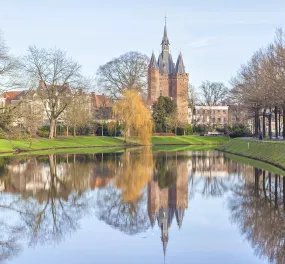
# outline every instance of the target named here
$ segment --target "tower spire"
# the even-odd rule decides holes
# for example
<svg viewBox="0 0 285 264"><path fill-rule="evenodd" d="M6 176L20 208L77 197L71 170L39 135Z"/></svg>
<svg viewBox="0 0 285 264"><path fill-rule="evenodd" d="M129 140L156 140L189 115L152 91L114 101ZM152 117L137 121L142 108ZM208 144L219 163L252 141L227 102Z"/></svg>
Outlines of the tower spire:
<svg viewBox="0 0 285 264"><path fill-rule="evenodd" d="M165 17L165 21L164 32L161 44L162 45L162 49L164 50L166 49L168 50L170 42L169 44L169 42L167 34L167 28L166 19L166 15Z"/></svg>

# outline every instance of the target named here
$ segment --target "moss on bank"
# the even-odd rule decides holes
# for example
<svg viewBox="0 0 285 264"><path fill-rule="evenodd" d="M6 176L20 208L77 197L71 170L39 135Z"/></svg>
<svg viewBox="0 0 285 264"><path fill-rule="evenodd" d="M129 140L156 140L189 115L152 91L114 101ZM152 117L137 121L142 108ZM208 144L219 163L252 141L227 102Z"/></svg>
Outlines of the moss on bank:
<svg viewBox="0 0 285 264"><path fill-rule="evenodd" d="M234 139L218 147L218 150L254 159L268 163L284 170L285 170L285 146L284 142L264 141L251 140L239 139Z"/></svg>

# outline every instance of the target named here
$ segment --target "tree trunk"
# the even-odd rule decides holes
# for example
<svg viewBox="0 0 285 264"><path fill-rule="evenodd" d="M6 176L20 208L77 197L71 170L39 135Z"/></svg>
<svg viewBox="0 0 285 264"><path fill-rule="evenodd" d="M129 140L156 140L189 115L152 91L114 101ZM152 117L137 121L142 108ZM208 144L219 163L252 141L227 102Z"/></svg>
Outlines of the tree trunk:
<svg viewBox="0 0 285 264"><path fill-rule="evenodd" d="M279 119L278 132L279 136L281 136L281 110L279 110L278 113L278 121Z"/></svg>
<svg viewBox="0 0 285 264"><path fill-rule="evenodd" d="M269 121L268 119L269 122L269 138L272 139L272 120L271 107L270 110L269 119L268 117Z"/></svg>
<svg viewBox="0 0 285 264"><path fill-rule="evenodd" d="M66 128L67 132L67 136L69 136L69 127L67 126Z"/></svg>
<svg viewBox="0 0 285 264"><path fill-rule="evenodd" d="M263 112L262 121L263 129L262 127L263 137L264 139L266 136L266 123L265 125L266 119L266 115L265 117L266 113L266 109L264 108Z"/></svg>
<svg viewBox="0 0 285 264"><path fill-rule="evenodd" d="M50 123L49 138L52 139L55 137L55 122L56 124L55 119L51 119L50 122Z"/></svg>
<svg viewBox="0 0 285 264"><path fill-rule="evenodd" d="M255 111L255 133L254 133L257 138L258 134L259 131L258 130L259 123L258 125L259 121L258 123L259 117L259 112L257 108Z"/></svg>
<svg viewBox="0 0 285 264"><path fill-rule="evenodd" d="M283 138L285 141L285 104L283 107Z"/></svg>
<svg viewBox="0 0 285 264"><path fill-rule="evenodd" d="M75 138L76 134L76 126L74 126L73 129L73 135Z"/></svg>
<svg viewBox="0 0 285 264"><path fill-rule="evenodd" d="M57 122L55 121L54 135L55 139L57 136Z"/></svg>
<svg viewBox="0 0 285 264"><path fill-rule="evenodd" d="M276 105L275 107L274 113L275 115L275 136L277 140L278 137L278 109Z"/></svg>
<svg viewBox="0 0 285 264"><path fill-rule="evenodd" d="M102 130L101 133L103 137L104 135L104 130L103 132L104 127L103 120L102 123Z"/></svg>

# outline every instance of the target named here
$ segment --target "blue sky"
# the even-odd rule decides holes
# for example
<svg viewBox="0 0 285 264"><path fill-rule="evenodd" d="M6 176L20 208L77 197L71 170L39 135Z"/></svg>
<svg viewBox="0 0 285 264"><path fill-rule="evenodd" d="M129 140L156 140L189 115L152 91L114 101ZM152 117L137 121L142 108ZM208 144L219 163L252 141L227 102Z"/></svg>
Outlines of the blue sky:
<svg viewBox="0 0 285 264"><path fill-rule="evenodd" d="M273 41L275 29L279 27L285 27L285 0L243 0L235 1L209 0L151 1L107 0L103 1L91 0L24 0L0 0L0 27L13 54L20 55L25 53L29 45L35 45L39 47L57 47L64 50L77 61L83 65L83 72L87 75L94 75L99 65L103 64L111 59L128 51L137 50L150 56L153 49L158 56L163 30L165 13L167 17L168 34L171 45L170 49L175 61L180 50L183 55L185 66L190 75L190 80L196 87L204 80L228 82L231 76L235 74L240 65L249 59L253 52Z"/></svg>

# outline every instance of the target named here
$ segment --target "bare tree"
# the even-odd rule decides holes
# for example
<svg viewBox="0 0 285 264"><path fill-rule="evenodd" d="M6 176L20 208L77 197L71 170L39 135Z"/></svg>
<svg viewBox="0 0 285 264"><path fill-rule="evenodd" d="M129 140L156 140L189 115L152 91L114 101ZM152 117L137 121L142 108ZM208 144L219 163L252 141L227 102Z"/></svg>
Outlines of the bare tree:
<svg viewBox="0 0 285 264"><path fill-rule="evenodd" d="M64 121L67 126L67 134L68 132L68 127L72 127L73 129L73 136L76 136L76 128L80 128L88 126L91 122L92 118L91 113L91 99L89 95L85 93L81 93L79 92L76 96L74 95L72 99L70 104L67 106L65 115L64 116Z"/></svg>
<svg viewBox="0 0 285 264"><path fill-rule="evenodd" d="M123 89L135 89L144 95L146 91L147 81L147 74L149 62L149 58L145 55L138 52L128 52L118 57L99 67L97 72L98 86L109 96L117 100L120 95Z"/></svg>
<svg viewBox="0 0 285 264"><path fill-rule="evenodd" d="M14 57L9 53L9 49L4 39L3 35L0 30L0 132L0 136L7 139L12 138L18 138L21 133L19 133L21 129L15 127L12 124L15 119L15 115L18 110L21 101L11 104L11 101L7 100L7 93L13 89L17 89L18 90L24 86L24 79L22 75L20 59Z"/></svg>
<svg viewBox="0 0 285 264"><path fill-rule="evenodd" d="M202 94L201 93L203 103L210 106L217 105L224 102L227 98L229 90L228 89L224 84L220 82L216 82L204 81L200 87Z"/></svg>
<svg viewBox="0 0 285 264"><path fill-rule="evenodd" d="M40 49L34 46L29 46L28 53L25 59L25 69L28 76L29 76L32 87L37 87L37 92L45 108L46 113L50 123L50 127L49 138L53 138L57 135L55 133L56 123L59 117L65 110L68 105L72 102L71 98L75 95L78 90L83 88L82 75L80 74L81 66L71 58L67 57L66 53L58 49Z"/></svg>
<svg viewBox="0 0 285 264"><path fill-rule="evenodd" d="M1 94L9 89L13 88L18 82L17 83L18 79L15 76L17 72L15 71L19 69L19 60L15 58L9 53L9 49L0 30L0 94Z"/></svg>

